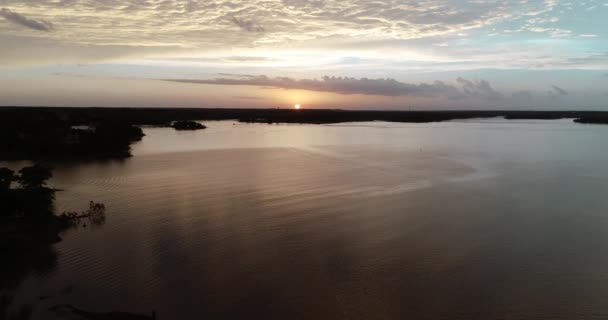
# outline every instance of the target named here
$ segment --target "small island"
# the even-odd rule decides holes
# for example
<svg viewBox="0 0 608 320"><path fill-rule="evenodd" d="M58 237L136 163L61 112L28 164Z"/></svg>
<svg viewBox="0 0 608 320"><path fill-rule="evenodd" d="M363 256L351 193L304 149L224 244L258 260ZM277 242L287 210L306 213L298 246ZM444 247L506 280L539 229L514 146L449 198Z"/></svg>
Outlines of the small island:
<svg viewBox="0 0 608 320"><path fill-rule="evenodd" d="M585 124L608 124L608 115L607 115L603 113L601 114L597 114L590 116L585 116L575 119L574 121L578 123Z"/></svg>
<svg viewBox="0 0 608 320"><path fill-rule="evenodd" d="M194 121L176 121L172 124L171 128L172 127L176 130L182 131L183 130L197 130L206 129L206 126Z"/></svg>

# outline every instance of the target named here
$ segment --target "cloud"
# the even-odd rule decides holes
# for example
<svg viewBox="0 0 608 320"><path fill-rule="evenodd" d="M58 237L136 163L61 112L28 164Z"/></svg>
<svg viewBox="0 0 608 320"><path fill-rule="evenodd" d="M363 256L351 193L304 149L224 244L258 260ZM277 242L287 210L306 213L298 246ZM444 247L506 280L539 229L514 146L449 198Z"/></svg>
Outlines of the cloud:
<svg viewBox="0 0 608 320"><path fill-rule="evenodd" d="M383 0L252 0L248 1L146 0L0 0L0 8L4 7L45 29L44 21L52 21L61 31L47 35L53 40L76 46L96 46L96 55L114 59L114 48L123 46L142 47L163 49L154 58L166 59L183 56L166 54L165 47L175 47L185 50L193 57L220 57L213 61L202 61L208 65L240 61L221 58L229 52L235 55L266 55L280 58L282 67L305 66L310 68L342 59L345 55L375 57L378 61L351 68L368 68L359 74L351 73L347 75L368 75L376 63L375 76L395 75L394 62L402 59L421 63L401 66L401 70L415 70L435 68L445 70L445 61L451 61L450 69L527 68L543 69L572 68L600 69L606 65L603 57L584 59L590 48L603 48L606 37L604 30L590 30L572 20L590 13L564 10L568 2L577 7L576 1L514 0L412 0L405 1ZM11 22L0 17L0 43L4 44L4 36L21 37L23 42L33 41L31 27L6 27ZM584 41L584 46L568 41L538 41L552 34L556 36L570 34L564 28L571 30L571 41ZM42 49L36 53L40 60L64 63L63 55L73 55L70 51L58 52L59 61L52 61ZM552 57L535 60L534 55L544 53ZM581 34L598 34L596 38L580 38ZM503 33L507 29L520 31L510 34ZM491 42L484 36L494 34ZM256 64L251 60L240 64ZM9 65L13 61L0 61Z"/></svg>
<svg viewBox="0 0 608 320"><path fill-rule="evenodd" d="M2 8L0 11L0 16L4 17L9 22L29 28L35 30L49 32L54 30L54 26L51 22L44 20L36 20L28 18L23 15L13 11L7 8Z"/></svg>
<svg viewBox="0 0 608 320"><path fill-rule="evenodd" d="M458 78L456 82L460 87L440 81L429 83L414 84L401 82L391 78L380 79L358 78L325 76L320 79L295 79L287 77L276 77L244 75L235 75L239 78L193 79L160 79L164 81L183 83L218 85L253 86L286 89L293 89L323 92L328 92L347 95L357 94L396 97L401 96L428 97L444 97L452 100L472 97L493 100L503 99L503 95L492 88L488 81L482 80L474 81ZM223 76L232 76L227 73Z"/></svg>
<svg viewBox="0 0 608 320"><path fill-rule="evenodd" d="M263 32L265 31L264 27L263 27L256 22L252 20L248 20L235 17L231 17L231 21L240 28L245 31L250 32Z"/></svg>
<svg viewBox="0 0 608 320"><path fill-rule="evenodd" d="M568 92L565 90L555 85L553 85L551 86L555 93L562 95L568 95Z"/></svg>
<svg viewBox="0 0 608 320"><path fill-rule="evenodd" d="M431 84L414 84L404 83L391 79L378 79L338 77L332 77L326 76L320 79L304 79L298 80L286 77L278 77L257 76L238 79L220 78L205 80L183 79L162 79L168 81L184 83L222 85L241 85L267 87L286 89L294 89L343 94L356 94L390 96L460 96L458 89L440 81L437 81Z"/></svg>
<svg viewBox="0 0 608 320"><path fill-rule="evenodd" d="M503 98L503 94L493 89L489 82L485 80L480 80L474 81L468 80L458 77L456 81L461 85L465 95L473 97L480 97L491 100L499 100Z"/></svg>
<svg viewBox="0 0 608 320"><path fill-rule="evenodd" d="M103 43L115 45L124 45L133 42L144 45L176 45L208 49L212 45L222 48L229 46L251 47L263 44L290 44L333 36L349 39L373 41L378 38L399 39L418 39L428 37L449 36L495 24L506 19L514 19L528 12L540 9L538 2L502 1L497 0L485 1L428 0L410 1L328 0L287 0L275 1L261 0L239 1L147 0L117 1L86 0L0 0L0 4L10 7L24 15L34 14L70 28L70 41L85 43ZM235 27L246 32L237 32Z"/></svg>

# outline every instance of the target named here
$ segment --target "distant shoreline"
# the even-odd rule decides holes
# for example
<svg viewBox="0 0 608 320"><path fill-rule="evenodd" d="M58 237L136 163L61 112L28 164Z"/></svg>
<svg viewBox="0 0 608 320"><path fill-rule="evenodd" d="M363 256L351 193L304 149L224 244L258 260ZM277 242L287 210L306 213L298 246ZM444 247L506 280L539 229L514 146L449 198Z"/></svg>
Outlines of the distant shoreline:
<svg viewBox="0 0 608 320"><path fill-rule="evenodd" d="M0 117L7 119L29 117L45 114L69 120L72 125L86 124L96 120L119 120L129 124L138 125L170 126L172 121L195 120L233 120L241 122L264 123L288 123L321 124L349 122L378 121L420 123L435 122L463 119L504 117L506 119L524 119L535 120L572 119L580 123L608 124L608 111L533 111L511 110L435 110L423 111L353 110L331 109L251 109L225 108L114 108L92 107L19 107L5 106L0 108Z"/></svg>
<svg viewBox="0 0 608 320"><path fill-rule="evenodd" d="M143 138L142 126L172 127L177 130L190 129L204 129L205 126L194 121L230 120L247 123L331 124L349 122L378 121L409 123L426 123L479 118L532 119L569 119L582 124L608 124L608 112L588 111L361 111L351 110L295 109L198 109L102 108L28 107L0 107L0 160L41 160L56 159L71 160L126 158L131 156L131 144Z"/></svg>

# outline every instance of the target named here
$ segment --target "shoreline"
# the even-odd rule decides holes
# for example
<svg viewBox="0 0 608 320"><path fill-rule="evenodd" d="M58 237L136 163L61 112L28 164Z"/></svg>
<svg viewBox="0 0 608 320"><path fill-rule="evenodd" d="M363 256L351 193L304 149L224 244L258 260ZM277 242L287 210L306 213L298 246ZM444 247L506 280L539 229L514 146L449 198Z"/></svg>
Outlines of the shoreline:
<svg viewBox="0 0 608 320"><path fill-rule="evenodd" d="M316 109L248 109L228 108L224 109L216 108L110 108L88 107L30 107L0 106L0 118L13 121L28 120L38 117L61 119L72 126L89 124L94 121L112 120L139 126L155 126L170 127L171 122L194 120L198 121L221 120L232 120L240 122L267 123L293 123L324 124L350 122L375 121L414 123L425 123L464 119L503 117L508 120L523 119L544 119L548 120L559 119L572 119L579 123L597 123L608 124L608 111L543 111L505 110L440 110L408 111L370 110Z"/></svg>

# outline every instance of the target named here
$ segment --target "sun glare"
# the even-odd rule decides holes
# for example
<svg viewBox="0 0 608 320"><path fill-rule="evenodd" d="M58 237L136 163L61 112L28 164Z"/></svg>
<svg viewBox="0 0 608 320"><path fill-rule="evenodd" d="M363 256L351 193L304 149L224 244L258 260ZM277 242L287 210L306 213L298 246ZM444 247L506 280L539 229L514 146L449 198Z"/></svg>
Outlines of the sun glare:
<svg viewBox="0 0 608 320"><path fill-rule="evenodd" d="M299 104L295 104L294 107L294 109L300 109L301 107L301 105Z"/></svg>

